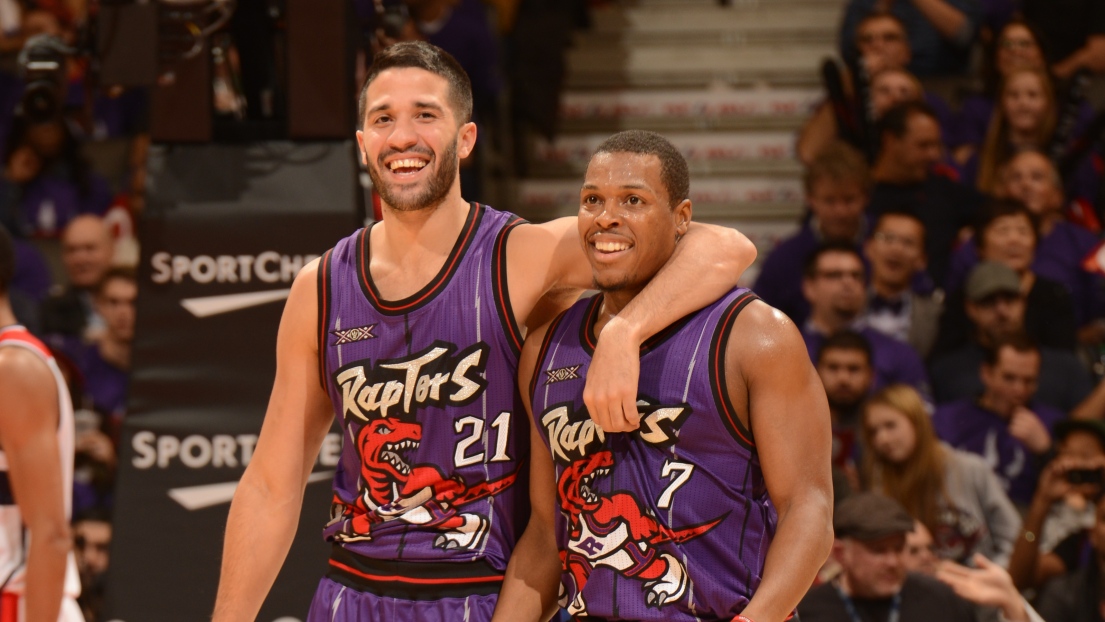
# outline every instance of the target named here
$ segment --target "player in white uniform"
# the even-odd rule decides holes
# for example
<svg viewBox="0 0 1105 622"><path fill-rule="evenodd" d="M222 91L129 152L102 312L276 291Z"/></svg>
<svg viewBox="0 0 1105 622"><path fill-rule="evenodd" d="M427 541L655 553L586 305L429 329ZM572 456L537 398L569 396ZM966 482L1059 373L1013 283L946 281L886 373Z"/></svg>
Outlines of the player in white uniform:
<svg viewBox="0 0 1105 622"><path fill-rule="evenodd" d="M61 622L83 622L83 617L75 599L81 590L69 536L74 452L73 408L63 376L47 348L16 321L7 293L14 273L14 253L10 238L0 227L0 622L34 622L54 620Z"/></svg>

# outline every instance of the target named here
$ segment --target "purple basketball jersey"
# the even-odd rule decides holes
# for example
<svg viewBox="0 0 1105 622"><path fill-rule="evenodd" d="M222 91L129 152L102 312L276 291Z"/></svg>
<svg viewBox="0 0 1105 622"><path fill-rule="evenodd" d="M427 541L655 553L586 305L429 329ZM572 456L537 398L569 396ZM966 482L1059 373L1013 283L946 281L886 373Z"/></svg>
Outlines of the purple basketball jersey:
<svg viewBox="0 0 1105 622"><path fill-rule="evenodd" d="M369 275L369 228L340 241L321 261L319 282L321 375L343 430L342 455L334 478L332 516L323 534L335 543L329 576L354 582L383 582L395 587L382 592L401 597L445 584L467 585L466 593L496 593L511 552L528 518L528 488L521 468L528 453L528 427L515 384L520 335L505 295L505 241L520 218L473 203L464 226L440 273L422 290L402 301L383 301Z"/></svg>
<svg viewBox="0 0 1105 622"><path fill-rule="evenodd" d="M580 302L559 317L549 329L530 391L535 422L554 460L558 487L557 541L563 563L561 603L574 616L613 620L729 620L744 609L760 582L777 517L766 490L752 435L740 422L725 390L724 349L737 314L756 297L745 289L735 289L719 301L687 317L649 340L642 348L639 393L640 428L632 433L605 434L591 422L581 396L595 341L593 330L602 296Z"/></svg>

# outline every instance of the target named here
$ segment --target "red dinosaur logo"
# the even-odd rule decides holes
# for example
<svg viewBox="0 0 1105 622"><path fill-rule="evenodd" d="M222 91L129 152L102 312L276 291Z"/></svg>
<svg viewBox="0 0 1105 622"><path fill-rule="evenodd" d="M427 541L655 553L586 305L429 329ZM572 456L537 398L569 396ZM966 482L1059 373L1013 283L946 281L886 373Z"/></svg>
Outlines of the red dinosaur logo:
<svg viewBox="0 0 1105 622"><path fill-rule="evenodd" d="M576 596L570 604L566 602L567 593L562 584L562 606L567 608L571 615L584 616L588 611L582 592L590 574L596 566L607 566L620 574L643 582L647 605L659 608L676 601L684 594L688 581L685 568L672 554L659 552L655 546L667 542L684 543L707 532L723 521L727 514L708 522L680 529L667 528L645 512L638 500L628 493L620 492L605 494L594 490L595 480L609 474L613 465L613 454L604 449L577 460L563 470L558 481L558 494L561 507L569 519L569 540L567 550L560 552L566 580L574 581Z"/></svg>
<svg viewBox="0 0 1105 622"><path fill-rule="evenodd" d="M434 465L412 464L413 457L421 442L421 425L390 418L368 421L358 433L357 444L361 458L362 491L353 505L338 503L341 519L347 519L345 529L336 536L341 541L371 540L375 536L390 529L401 529L408 524L433 527L443 532L434 540L434 546L444 549L475 549L482 545L489 526L487 518L476 514L457 512L459 507L499 493L515 483L518 471L492 482L481 482L469 487L459 475L448 478Z"/></svg>

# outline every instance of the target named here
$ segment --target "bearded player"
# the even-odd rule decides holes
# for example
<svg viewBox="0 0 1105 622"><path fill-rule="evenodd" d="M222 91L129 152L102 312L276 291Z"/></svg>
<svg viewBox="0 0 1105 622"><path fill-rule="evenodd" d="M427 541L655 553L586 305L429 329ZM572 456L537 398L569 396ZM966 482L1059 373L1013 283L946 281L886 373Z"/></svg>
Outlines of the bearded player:
<svg viewBox="0 0 1105 622"><path fill-rule="evenodd" d="M18 325L8 298L8 288L14 275L15 259L13 245L5 230L0 226L0 622L44 621L77 622L84 620L76 601L81 589L69 538L74 452L74 432L73 411L67 386L49 350L23 327Z"/></svg>
<svg viewBox="0 0 1105 622"><path fill-rule="evenodd" d="M582 385L593 369L595 346L606 330L648 288L691 225L687 164L670 143L652 132L627 131L605 140L591 159L581 193L578 230L601 295L581 301L527 338L520 363L520 385L532 413L531 520L510 564L500 603L504 620L545 620L559 604L578 620L635 620L780 622L790 616L828 554L832 542L829 414L824 393L797 329L783 314L759 301L749 290L738 288L673 323L642 344L638 404L640 428L628 433L608 433L592 423Z"/></svg>
<svg viewBox="0 0 1105 622"><path fill-rule="evenodd" d="M278 335L276 380L258 445L234 498L228 522L215 620L254 619L294 537L306 480L334 416L342 423L343 449L334 482L331 516L324 533L333 546L327 576L320 581L308 620L490 620L508 560L529 513L525 464L528 453L527 423L516 385L517 359L525 330L553 317L591 283L590 269L576 238L574 217L536 226L460 197L458 161L470 154L476 139L470 82L453 57L426 43L403 43L376 55L361 96L358 146L383 202L384 220L347 238L302 271L293 285ZM607 331L598 347L588 399L610 429L630 429L638 423L635 399L639 347L644 338L729 290L755 255L744 236L721 228L694 227L653 282ZM689 294L681 286L693 278L701 286Z"/></svg>

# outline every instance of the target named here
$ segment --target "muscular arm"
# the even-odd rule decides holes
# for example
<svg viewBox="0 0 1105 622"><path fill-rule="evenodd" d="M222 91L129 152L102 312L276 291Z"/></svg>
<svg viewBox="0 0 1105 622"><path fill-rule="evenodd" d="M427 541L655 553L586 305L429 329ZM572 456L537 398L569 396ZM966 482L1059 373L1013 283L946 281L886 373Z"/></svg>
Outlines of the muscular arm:
<svg viewBox="0 0 1105 622"><path fill-rule="evenodd" d="M67 557L71 544L64 500L71 492L64 489L57 429L60 417L57 389L49 368L35 354L13 347L0 348L0 444L9 462L9 475L13 494L30 537L27 555L24 594L27 620L57 620L62 598Z"/></svg>
<svg viewBox="0 0 1105 622"><path fill-rule="evenodd" d="M529 385L536 366L538 354L547 326L531 332L524 346L519 366L519 383L531 427L530 454L530 486L531 516L526 529L515 548L508 565L492 622L541 621L550 619L556 610L561 565L555 539L554 519L557 503L554 468L551 457L538 433L530 410Z"/></svg>
<svg viewBox="0 0 1105 622"><path fill-rule="evenodd" d="M279 571L295 534L307 479L332 420L329 400L319 384L316 335L318 307L316 291L317 265L317 260L303 269L296 279L282 317L277 340L277 368L274 386L255 452L240 482L231 505L225 538L220 579L214 617L215 622L254 619Z"/></svg>
<svg viewBox="0 0 1105 622"><path fill-rule="evenodd" d="M742 615L758 622L778 622L787 617L813 583L817 572L828 556L832 543L832 488L830 470L831 421L823 387L812 366L799 331L783 314L761 302L753 302L738 315L726 349L726 381L731 399L754 436L767 488L779 516L777 529L766 558L763 580Z"/></svg>

